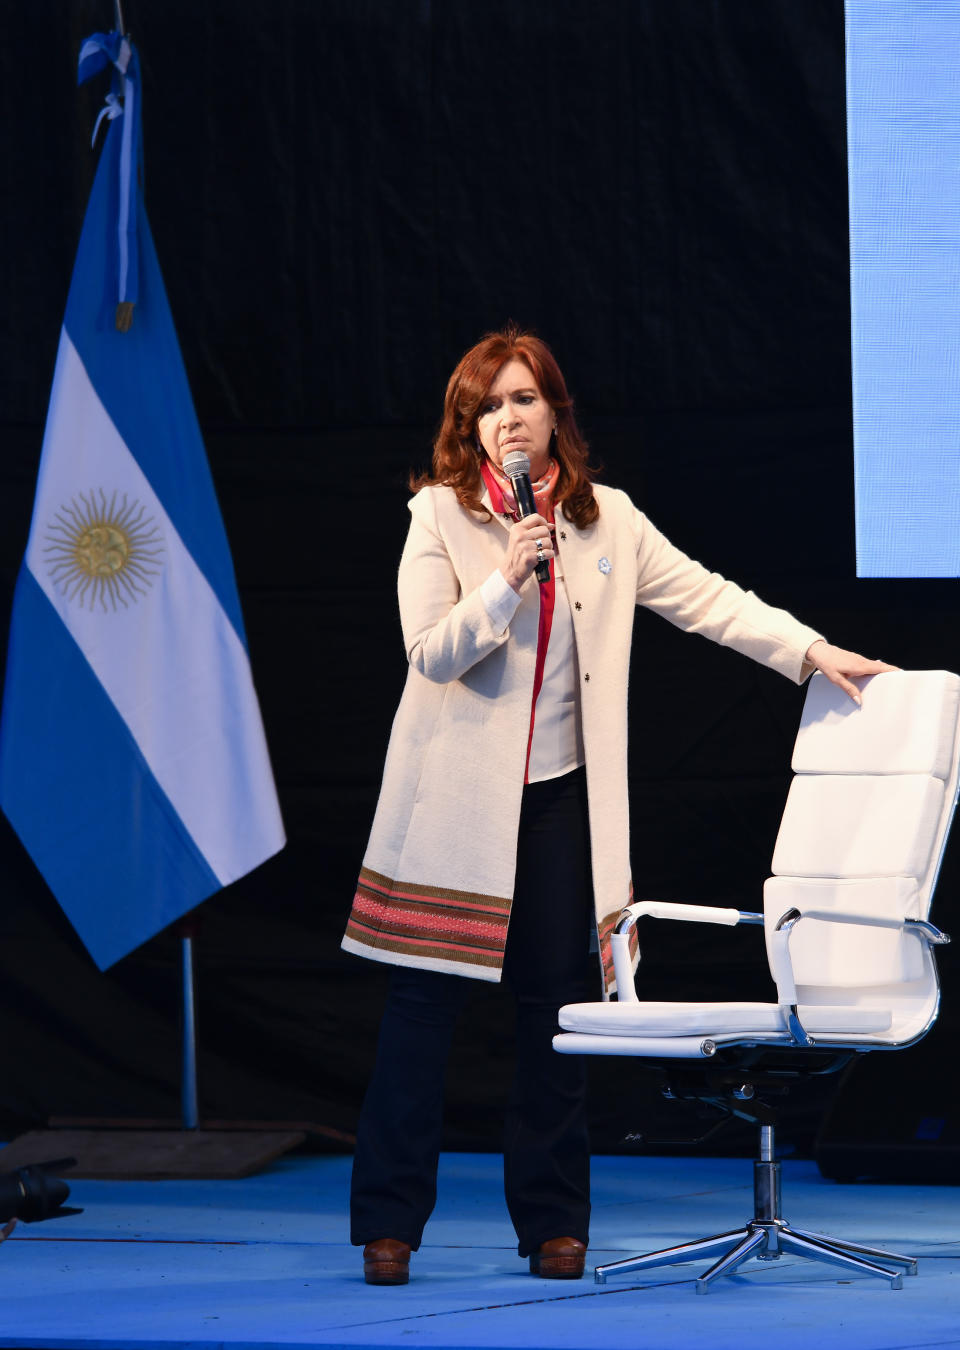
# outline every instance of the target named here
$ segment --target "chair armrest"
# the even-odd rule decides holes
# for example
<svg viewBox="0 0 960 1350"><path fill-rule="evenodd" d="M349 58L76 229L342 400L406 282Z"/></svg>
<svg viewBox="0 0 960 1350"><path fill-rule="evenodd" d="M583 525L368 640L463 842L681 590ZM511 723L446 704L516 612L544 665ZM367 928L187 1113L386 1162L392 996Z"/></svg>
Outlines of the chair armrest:
<svg viewBox="0 0 960 1350"><path fill-rule="evenodd" d="M735 926L741 923L764 923L763 914L740 911L730 907L708 906L651 900L636 901L623 909L616 929L616 933L629 933L640 917L649 917L679 921L712 923L727 926Z"/></svg>
<svg viewBox="0 0 960 1350"><path fill-rule="evenodd" d="M741 911L728 907L719 907L656 901L638 901L626 907L622 912L611 939L611 946L619 1001L639 1001L634 984L633 962L630 951L630 934L636 926L638 919L645 917L690 922L701 922L732 926L743 923L764 924L763 914Z"/></svg>
<svg viewBox="0 0 960 1350"><path fill-rule="evenodd" d="M819 921L906 930L932 945L948 945L951 940L948 935L927 920L887 918L834 910L826 911L807 909L800 917Z"/></svg>
<svg viewBox="0 0 960 1350"><path fill-rule="evenodd" d="M784 913L769 936L769 945L771 973L776 985L779 1005L784 1014L788 1028L795 1041L801 1046L812 1046L814 1042L803 1027L798 1015L796 987L789 950L789 943L792 932L803 916L799 910L792 908Z"/></svg>
<svg viewBox="0 0 960 1350"><path fill-rule="evenodd" d="M950 936L938 928L927 920L907 919L903 922L906 930L915 934L930 945L949 945L951 941Z"/></svg>
<svg viewBox="0 0 960 1350"><path fill-rule="evenodd" d="M928 921L912 919L900 920L841 911L821 911L812 909L803 912L793 908L783 914L770 935L770 959L771 971L777 988L779 1004L784 1013L789 1030L799 1045L811 1046L815 1043L804 1029L798 1015L796 987L789 950L789 944L793 930L803 918L870 927L881 927L906 930L931 945L944 945L950 942L950 937Z"/></svg>

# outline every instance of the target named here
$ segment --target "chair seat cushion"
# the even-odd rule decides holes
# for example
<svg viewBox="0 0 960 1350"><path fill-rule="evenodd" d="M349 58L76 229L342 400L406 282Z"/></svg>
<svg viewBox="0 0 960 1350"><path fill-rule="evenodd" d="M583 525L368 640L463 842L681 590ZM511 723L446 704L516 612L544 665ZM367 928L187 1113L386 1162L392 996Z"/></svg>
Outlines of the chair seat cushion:
<svg viewBox="0 0 960 1350"><path fill-rule="evenodd" d="M783 1014L778 1004L757 1002L688 1003L630 1001L569 1004L560 1009L559 1022L563 1030L589 1034L627 1036L711 1036L757 1032L778 1032L786 1030ZM879 1032L891 1027L890 1011L848 1006L799 1006L798 1013L803 1026L810 1034L841 1036L845 1033Z"/></svg>

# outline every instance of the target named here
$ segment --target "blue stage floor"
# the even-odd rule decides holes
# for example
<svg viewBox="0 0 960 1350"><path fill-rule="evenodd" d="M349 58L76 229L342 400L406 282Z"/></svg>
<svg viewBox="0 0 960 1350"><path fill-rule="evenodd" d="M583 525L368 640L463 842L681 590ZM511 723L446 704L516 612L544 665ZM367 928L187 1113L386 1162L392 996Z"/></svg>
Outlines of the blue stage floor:
<svg viewBox="0 0 960 1350"><path fill-rule="evenodd" d="M543 1281L530 1276L518 1258L502 1199L499 1158L487 1155L446 1155L441 1163L440 1201L405 1288L370 1288L362 1282L359 1253L345 1241L350 1158L287 1158L259 1177L233 1182L74 1182L72 1199L85 1207L84 1215L19 1228L0 1249L0 1347L99 1347L264 1350L268 1347L447 1347L507 1350L665 1350L753 1345L798 1350L862 1347L872 1350L960 1346L960 1215L953 1187L839 1186L822 1180L812 1163L784 1163L784 1216L797 1225L918 1255L920 1273L894 1292L882 1281L794 1258L751 1264L701 1298L691 1282L704 1265L674 1267L596 1287L591 1264L739 1226L752 1210L752 1164L736 1159L595 1158L592 1260L584 1281Z"/></svg>

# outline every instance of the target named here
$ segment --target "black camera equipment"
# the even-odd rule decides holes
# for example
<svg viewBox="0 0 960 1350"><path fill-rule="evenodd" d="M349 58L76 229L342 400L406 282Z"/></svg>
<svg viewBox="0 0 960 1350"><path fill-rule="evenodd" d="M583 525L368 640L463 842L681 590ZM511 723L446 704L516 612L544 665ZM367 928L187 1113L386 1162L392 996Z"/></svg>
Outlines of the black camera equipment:
<svg viewBox="0 0 960 1350"><path fill-rule="evenodd" d="M81 1213L82 1209L63 1204L70 1192L67 1183L55 1174L75 1164L75 1158L62 1158L20 1168L0 1175L0 1242L11 1233L18 1219L27 1223Z"/></svg>

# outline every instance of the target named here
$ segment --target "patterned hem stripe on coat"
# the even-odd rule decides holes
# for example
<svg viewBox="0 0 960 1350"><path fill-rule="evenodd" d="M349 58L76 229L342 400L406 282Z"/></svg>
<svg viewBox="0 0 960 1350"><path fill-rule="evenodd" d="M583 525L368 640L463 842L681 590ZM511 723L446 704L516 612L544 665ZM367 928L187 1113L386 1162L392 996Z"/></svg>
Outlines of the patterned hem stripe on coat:
<svg viewBox="0 0 960 1350"><path fill-rule="evenodd" d="M393 953L499 968L502 964L511 899L394 880L365 867L360 874L346 935L363 946Z"/></svg>

